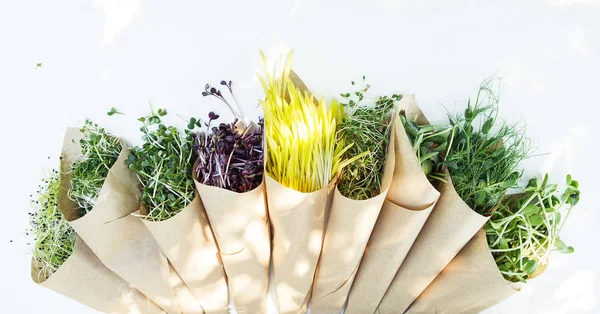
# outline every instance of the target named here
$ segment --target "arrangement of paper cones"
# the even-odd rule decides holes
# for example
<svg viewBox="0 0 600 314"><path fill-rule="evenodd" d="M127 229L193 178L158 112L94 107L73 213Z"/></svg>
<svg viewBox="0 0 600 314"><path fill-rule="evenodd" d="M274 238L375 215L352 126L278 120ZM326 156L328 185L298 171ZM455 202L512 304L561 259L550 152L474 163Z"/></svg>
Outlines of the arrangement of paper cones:
<svg viewBox="0 0 600 314"><path fill-rule="evenodd" d="M518 285L507 281L500 272L490 251L484 230L480 230L414 302L406 313L466 313L478 313L502 301L518 291Z"/></svg>
<svg viewBox="0 0 600 314"><path fill-rule="evenodd" d="M340 173L335 174L327 186L313 192L305 193L284 186L264 171L262 183L250 191L239 193L195 181L195 198L175 216L163 221L146 220L148 210L140 201L142 191L138 176L126 166L129 152L123 140L120 155L105 179L93 209L82 216L78 207L69 197L72 164L81 158L80 140L83 136L79 129L69 128L65 134L61 156L60 187L57 207L77 235L72 253L56 272L46 276L41 263L32 258L31 275L34 282L97 310L108 313L168 313L227 314L231 300L239 314L266 313L270 283L279 314L303 314L309 307L313 314L335 314L345 310L345 314L446 313L479 313L519 291L518 286L504 279L490 250L483 227L489 218L474 211L458 194L446 168L444 181L430 181L418 159L435 157L439 152L418 157L397 111L403 111L407 119L421 125L430 124L417 105L414 95L406 95L396 105L390 124L391 130L379 195L365 200L354 200L342 195L336 186ZM575 204L579 199L578 182L567 176L571 188L561 198ZM293 71L289 74L294 85L308 92L307 87ZM423 149L443 149L433 139ZM256 179L255 187L261 179L249 170L242 177ZM320 187L332 176L330 168L321 179ZM264 143L261 148L247 150L267 156ZM260 160L244 161L246 166L264 162ZM547 178L536 189L544 190ZM445 136L443 131L428 137ZM222 136L231 143L234 136ZM318 162L316 168L325 169L322 162ZM219 161L227 160L221 155Z"/></svg>
<svg viewBox="0 0 600 314"><path fill-rule="evenodd" d="M61 164L60 191L58 198L58 206L67 220L79 236L95 254L103 264L138 290L168 313L179 313L180 309L176 301L175 287L172 282L169 264L167 259L158 245L140 219L130 214L139 209L140 199L139 182L135 174L126 167L125 160L128 156L128 151L124 142L122 152L107 176L94 208L84 216L80 218L78 206L68 198L67 194L70 183L70 166L79 158L80 152L79 141L82 135L79 129L69 128L66 133L63 145Z"/></svg>
<svg viewBox="0 0 600 314"><path fill-rule="evenodd" d="M394 127L398 120L392 117L390 125L392 128L385 166L381 182L381 192L378 196L364 200L354 200L343 196L337 188L335 189L321 254L313 286L311 306L311 313L319 314L324 313L337 313L341 312L355 277L366 246L384 201L391 182L395 162L394 153L395 132Z"/></svg>
<svg viewBox="0 0 600 314"><path fill-rule="evenodd" d="M32 259L31 270L31 277L34 282L65 296L101 312L110 313L164 313L159 307L131 286L124 280L107 268L101 262L78 236L75 241L73 252L60 268L48 278L44 276L36 261Z"/></svg>

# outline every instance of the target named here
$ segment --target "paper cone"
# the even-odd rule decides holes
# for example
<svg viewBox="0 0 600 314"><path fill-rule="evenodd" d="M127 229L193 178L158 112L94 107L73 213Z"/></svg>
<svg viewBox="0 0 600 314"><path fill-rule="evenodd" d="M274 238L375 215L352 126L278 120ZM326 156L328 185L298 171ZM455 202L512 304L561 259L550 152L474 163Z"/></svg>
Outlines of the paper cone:
<svg viewBox="0 0 600 314"><path fill-rule="evenodd" d="M450 314L467 313L478 313L498 303L517 292L516 285L504 279L503 275L499 271L495 261L490 251L484 230L480 230L416 300L409 308L407 313L426 313L437 314L446 313Z"/></svg>
<svg viewBox="0 0 600 314"><path fill-rule="evenodd" d="M280 314L305 312L309 300L311 287L318 259L321 251L326 213L331 198L334 181L327 187L311 193L303 193L283 186L267 174L265 174L269 215L273 233L272 248L273 277Z"/></svg>
<svg viewBox="0 0 600 314"><path fill-rule="evenodd" d="M340 313L343 307L355 277L366 246L380 212L392 179L395 161L394 156L394 122L398 119L392 119L391 125L390 142L387 149L385 165L381 181L381 192L378 196L365 200L353 200L342 195L336 187L329 217L327 224L322 250L313 286L311 306L311 313L317 314L326 313Z"/></svg>
<svg viewBox="0 0 600 314"><path fill-rule="evenodd" d="M198 301L207 314L218 313L229 313L228 306L228 295L224 269L219 260L217 247L200 198L196 196L191 203L174 216L164 221L153 221L142 219L143 223L165 253L176 271Z"/></svg>
<svg viewBox="0 0 600 314"><path fill-rule="evenodd" d="M259 186L252 190L244 193L238 193L225 189L201 184L196 181L196 186L205 208L209 220L216 239L235 307L239 314L260 313L267 313L267 297L269 285L270 242L270 232L267 216L264 181Z"/></svg>
<svg viewBox="0 0 600 314"><path fill-rule="evenodd" d="M393 178L384 204L369 241L348 298L348 304L344 313L353 314L374 313L376 309L432 210L440 194L429 181L423 171L400 119L396 119L394 126L395 138L395 164ZM405 95L399 103L399 109L406 111L407 118L411 120L418 116L417 124L429 124L417 105L413 95Z"/></svg>
<svg viewBox="0 0 600 314"><path fill-rule="evenodd" d="M77 236L72 254L57 271L47 278L41 273L36 261L32 258L31 275L34 282L103 313L129 313L133 314L150 313L163 313L161 309L138 291L132 287L125 281L103 265L100 261L82 240Z"/></svg>
<svg viewBox="0 0 600 314"><path fill-rule="evenodd" d="M471 209L457 194L448 175L448 183L441 185L441 195L431 214L426 222L379 305L379 313L403 313L418 296L448 264L464 246L485 223L489 217L482 216Z"/></svg>
<svg viewBox="0 0 600 314"><path fill-rule="evenodd" d="M76 232L102 262L106 266L149 298L168 313L179 313L180 310L176 302L174 288L170 281L170 273L168 261L148 230L140 219L130 214L139 208L140 195L139 182L134 172L130 171L125 162L129 154L125 143L122 141L123 148L117 160L108 173L95 205L92 210L83 217L79 217L79 210L74 202L69 199L67 195L70 184L70 171L72 163L78 160L81 153L79 143L82 135L79 129L69 128L66 133L63 148L61 164L60 192L58 198L59 209Z"/></svg>

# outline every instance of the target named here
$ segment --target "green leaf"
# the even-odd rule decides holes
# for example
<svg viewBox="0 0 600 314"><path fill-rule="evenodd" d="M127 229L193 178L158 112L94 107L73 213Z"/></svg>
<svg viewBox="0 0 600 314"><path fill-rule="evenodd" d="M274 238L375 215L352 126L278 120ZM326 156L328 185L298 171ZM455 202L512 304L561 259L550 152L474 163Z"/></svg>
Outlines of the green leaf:
<svg viewBox="0 0 600 314"><path fill-rule="evenodd" d="M490 118L486 120L482 127L482 133L487 134L488 134L492 127L494 122L494 119L492 118Z"/></svg>
<svg viewBox="0 0 600 314"><path fill-rule="evenodd" d="M507 189L515 186L516 185L516 181L514 180L507 180L501 183L501 187Z"/></svg>
<svg viewBox="0 0 600 314"><path fill-rule="evenodd" d="M535 272L537 270L538 266L538 265L537 261L533 260L529 260L524 266L524 269L523 269L527 274L531 274Z"/></svg>
<svg viewBox="0 0 600 314"><path fill-rule="evenodd" d="M532 227L538 226L544 223L544 219L541 215L537 214L534 214L529 217L529 220Z"/></svg>
<svg viewBox="0 0 600 314"><path fill-rule="evenodd" d="M475 201L477 205L482 205L484 203L485 199L485 192L481 191L478 191L475 196L476 197Z"/></svg>
<svg viewBox="0 0 600 314"><path fill-rule="evenodd" d="M526 216L530 216L533 214L537 213L539 209L535 204L529 204L529 205L525 207L521 213Z"/></svg>
<svg viewBox="0 0 600 314"><path fill-rule="evenodd" d="M559 238L556 238L554 242L554 246L555 246L557 250L561 251L566 249L567 247L565 243Z"/></svg>
<svg viewBox="0 0 600 314"><path fill-rule="evenodd" d="M501 238L499 242L499 245L500 249L508 249L508 243L507 239L503 238Z"/></svg>
<svg viewBox="0 0 600 314"><path fill-rule="evenodd" d="M490 225L493 226L491 227L497 230L501 229L503 224L496 221L490 221Z"/></svg>

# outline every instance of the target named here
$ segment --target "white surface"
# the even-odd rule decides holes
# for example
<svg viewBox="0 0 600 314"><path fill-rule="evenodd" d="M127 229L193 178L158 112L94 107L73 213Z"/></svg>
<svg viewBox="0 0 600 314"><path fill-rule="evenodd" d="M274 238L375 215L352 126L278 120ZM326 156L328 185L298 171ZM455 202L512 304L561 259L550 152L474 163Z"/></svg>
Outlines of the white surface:
<svg viewBox="0 0 600 314"><path fill-rule="evenodd" d="M247 111L258 116L257 101L262 92L254 74L260 66L258 48L272 54L289 46L296 49L294 68L317 95L332 97L348 90L350 81L366 75L374 93L413 92L430 120L443 119L444 111L440 104L462 110L482 79L497 72L506 84L501 104L502 117L524 119L544 155L527 162L528 175L550 171L554 180L560 182L567 171L582 183L582 200L564 233L564 241L576 247L575 255L555 256L544 275L528 284L523 292L492 309L488 313L573 313L600 312L598 265L599 216L594 200L600 187L598 183L598 75L600 68L600 0L488 1L450 1L343 1L343 5L324 0L262 1L201 1L80 0L76 1L6 0L0 2L0 123L3 209L0 230L1 270L0 293L4 313L87 313L89 309L32 283L29 277L29 255L24 242L29 194L35 191L39 176L56 163L65 126L77 126L88 116L131 141L139 139L137 117L149 112L148 102L168 109L172 120L178 120L174 114L204 116L211 109L227 113L215 99L202 99L201 92L206 81L216 84L222 79L231 79ZM105 113L114 106L127 115L108 117ZM37 62L43 62L42 69L34 69Z"/></svg>

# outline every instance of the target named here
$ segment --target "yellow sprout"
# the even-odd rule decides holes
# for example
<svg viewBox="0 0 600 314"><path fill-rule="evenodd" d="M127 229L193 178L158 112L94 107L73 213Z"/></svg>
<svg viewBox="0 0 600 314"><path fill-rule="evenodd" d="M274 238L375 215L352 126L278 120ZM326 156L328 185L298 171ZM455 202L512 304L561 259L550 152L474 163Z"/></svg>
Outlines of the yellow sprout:
<svg viewBox="0 0 600 314"><path fill-rule="evenodd" d="M265 135L267 147L266 164L266 170L267 174L284 186L302 192L312 192L326 187L332 178L345 166L360 156L356 156L350 160L342 160L342 155L351 146L345 146L343 142L336 141L336 131L339 118L343 116L343 109L337 102L333 102L329 107L323 99L317 100L310 92L301 90L290 80L290 68L293 52L287 56L283 69L279 74L272 75L267 68L266 58L261 50L261 54L265 68L265 77L258 76L265 93L265 99L259 101L264 111Z"/></svg>

